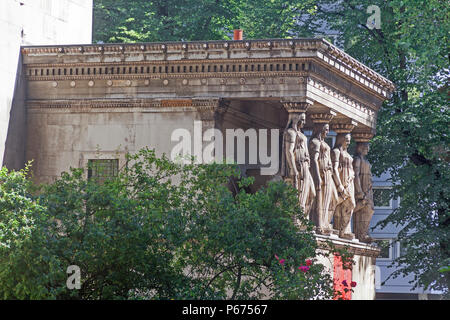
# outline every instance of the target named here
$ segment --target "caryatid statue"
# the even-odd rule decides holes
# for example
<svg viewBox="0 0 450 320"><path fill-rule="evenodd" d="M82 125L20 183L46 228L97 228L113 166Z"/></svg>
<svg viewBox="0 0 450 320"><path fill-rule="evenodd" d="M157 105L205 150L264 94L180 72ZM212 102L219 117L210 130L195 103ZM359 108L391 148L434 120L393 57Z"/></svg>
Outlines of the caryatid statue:
<svg viewBox="0 0 450 320"><path fill-rule="evenodd" d="M330 234L332 230L330 223L332 218L332 213L330 213L330 206L332 202L337 200L337 191L332 176L332 164L331 160L330 147L324 140L329 132L329 122L335 114L327 113L322 113L318 114L312 114L311 117L314 123L314 127L312 136L309 142L309 152L311 159L311 172L314 182L316 190L316 197L311 212L311 217L316 225L318 234Z"/></svg>
<svg viewBox="0 0 450 320"><path fill-rule="evenodd" d="M304 126L306 122L306 113L305 113L307 106L303 104L301 111L293 112L290 108L288 123L284 131L283 138L281 173L285 180L290 182L298 190L299 200L299 204L307 218L315 195L315 190L313 180L310 173L310 159L307 144L307 138L301 130Z"/></svg>
<svg viewBox="0 0 450 320"><path fill-rule="evenodd" d="M335 145L331 152L331 156L333 168L333 178L337 189L338 195L337 201L334 205L334 219L333 223L334 229L338 230L340 238L353 239L354 235L351 231L350 223L353 211L356 205L354 193L354 181L355 175L353 167L353 159L347 150L348 147L351 141L351 136L350 132L357 123L337 123L332 126L337 135Z"/></svg>
<svg viewBox="0 0 450 320"><path fill-rule="evenodd" d="M374 208L372 182L371 166L366 157L369 151L369 141L373 135L372 134L358 133L353 135L356 142L356 150L353 161L353 166L355 173L355 190L356 206L353 213L354 231L356 238L363 242L369 243L373 241L373 240L368 234L369 225L374 212Z"/></svg>

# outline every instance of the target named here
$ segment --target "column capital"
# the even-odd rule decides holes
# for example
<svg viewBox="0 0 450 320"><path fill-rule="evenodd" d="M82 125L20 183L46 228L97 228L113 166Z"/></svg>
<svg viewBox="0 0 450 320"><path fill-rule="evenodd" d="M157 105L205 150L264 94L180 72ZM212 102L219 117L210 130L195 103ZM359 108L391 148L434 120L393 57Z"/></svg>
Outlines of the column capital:
<svg viewBox="0 0 450 320"><path fill-rule="evenodd" d="M218 112L221 103L221 99L219 98L209 98L205 99L192 99L192 105L197 111L202 121L213 121L215 116L215 113Z"/></svg>
<svg viewBox="0 0 450 320"><path fill-rule="evenodd" d="M313 123L316 124L326 123L327 124L336 116L336 112L329 110L328 112L324 113L315 113L310 115L310 117Z"/></svg>
<svg viewBox="0 0 450 320"><path fill-rule="evenodd" d="M334 119L332 123L331 124L331 129L337 133L349 133L356 127L358 123L356 121L349 119Z"/></svg>
<svg viewBox="0 0 450 320"><path fill-rule="evenodd" d="M304 113L313 103L313 101L304 97L303 98L299 97L288 97L290 98L285 98L280 100L285 110L289 113Z"/></svg>
<svg viewBox="0 0 450 320"><path fill-rule="evenodd" d="M368 143L373 138L374 134L373 132L365 132L361 131L359 132L353 132L352 134L352 138L355 142L360 143Z"/></svg>

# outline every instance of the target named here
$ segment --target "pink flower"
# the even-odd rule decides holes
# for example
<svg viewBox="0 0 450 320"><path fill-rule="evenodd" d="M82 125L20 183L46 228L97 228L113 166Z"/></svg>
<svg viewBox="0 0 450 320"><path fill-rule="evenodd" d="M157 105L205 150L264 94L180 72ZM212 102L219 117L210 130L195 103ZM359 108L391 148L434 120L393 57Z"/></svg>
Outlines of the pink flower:
<svg viewBox="0 0 450 320"><path fill-rule="evenodd" d="M354 281L351 282L351 287L356 287L357 283Z"/></svg>
<svg viewBox="0 0 450 320"><path fill-rule="evenodd" d="M278 261L280 262L279 263L282 265L284 264L285 260L286 259L282 259Z"/></svg>
<svg viewBox="0 0 450 320"><path fill-rule="evenodd" d="M309 269L309 267L307 266L301 266L297 268L303 272L307 272Z"/></svg>
<svg viewBox="0 0 450 320"><path fill-rule="evenodd" d="M307 266L311 266L312 264L312 262L309 258L307 261L306 259L306 264Z"/></svg>
<svg viewBox="0 0 450 320"><path fill-rule="evenodd" d="M278 256L276 255L274 255L277 260L279 261L280 260Z"/></svg>
<svg viewBox="0 0 450 320"><path fill-rule="evenodd" d="M344 281L343 279L342 284L347 287L348 285L347 281L345 279Z"/></svg>

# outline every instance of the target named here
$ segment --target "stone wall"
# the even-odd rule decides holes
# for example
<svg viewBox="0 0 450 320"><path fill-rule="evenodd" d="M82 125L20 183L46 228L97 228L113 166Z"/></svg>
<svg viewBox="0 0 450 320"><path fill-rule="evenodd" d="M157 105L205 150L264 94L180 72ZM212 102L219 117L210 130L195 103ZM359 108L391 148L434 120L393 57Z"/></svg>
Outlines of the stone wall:
<svg viewBox="0 0 450 320"><path fill-rule="evenodd" d="M4 163L5 142L7 138L11 141L12 150L9 150L9 166L14 168L19 161L17 159L23 160L23 138L25 118L23 102L25 93L24 88L20 88L20 78L21 70L19 62L20 45L29 45L74 44L91 42L92 24L92 0L2 0L0 4L0 28L1 32L0 41L0 165ZM10 112L16 114L11 118L15 121L10 124ZM11 111L13 100L17 100L14 104L15 111Z"/></svg>
<svg viewBox="0 0 450 320"><path fill-rule="evenodd" d="M105 109L89 112L75 111L46 113L29 111L28 118L28 130L26 159L33 160L34 174L38 182L49 182L71 167L85 167L89 159L119 159L119 167L125 164L125 153L137 151L143 147L156 148L158 156L165 152L169 157L173 147L177 142L171 142L172 132L176 129L185 129L193 133L194 120L198 120L198 114L194 112L187 112L180 108L179 112L146 112L121 109Z"/></svg>

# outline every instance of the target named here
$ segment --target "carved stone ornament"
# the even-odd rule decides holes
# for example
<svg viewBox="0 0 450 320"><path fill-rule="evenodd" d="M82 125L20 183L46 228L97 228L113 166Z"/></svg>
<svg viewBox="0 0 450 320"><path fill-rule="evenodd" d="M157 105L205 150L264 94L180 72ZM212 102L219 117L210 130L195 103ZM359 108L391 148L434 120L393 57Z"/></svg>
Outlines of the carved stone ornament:
<svg viewBox="0 0 450 320"><path fill-rule="evenodd" d="M355 207L354 182L355 175L353 168L353 159L347 151L347 149L351 141L351 135L349 132L343 133L342 132L337 135L335 145L331 153L331 156L333 168L333 179L338 192L337 202L332 205L334 208L333 223L334 229L338 230L340 238L350 239L354 239L354 234L351 233L350 221Z"/></svg>
<svg viewBox="0 0 450 320"><path fill-rule="evenodd" d="M305 113L307 110L313 103L311 100L298 98L300 99L291 99L281 100L281 102L283 106L288 113Z"/></svg>
<svg viewBox="0 0 450 320"><path fill-rule="evenodd" d="M332 120L335 115L336 117L336 113L330 110L329 113L319 113L311 114L310 116L312 121L316 124L327 124Z"/></svg>
<svg viewBox="0 0 450 320"><path fill-rule="evenodd" d="M325 141L329 131L329 122L333 116L332 114L321 114L311 115L315 124L312 136L309 142L309 152L311 160L311 172L316 190L316 197L311 212L311 217L317 228L317 233L322 234L330 234L332 231L331 222L332 216L332 204L337 202L338 194L332 176L332 167L330 147Z"/></svg>
<svg viewBox="0 0 450 320"><path fill-rule="evenodd" d="M345 120L341 120L341 121L333 123L331 125L332 130L339 134L340 133L349 133L357 126L357 122L351 120L349 121Z"/></svg>
<svg viewBox="0 0 450 320"><path fill-rule="evenodd" d="M357 142L368 143L373 138L374 134L370 132L353 132L352 135L353 139Z"/></svg>
<svg viewBox="0 0 450 320"><path fill-rule="evenodd" d="M374 212L371 166L366 157L369 151L369 142L357 142L355 155L353 161L353 166L355 173L355 190L356 206L354 210L353 216L354 230L356 238L363 242L369 243L373 241L368 235L369 225ZM367 134L364 139L369 139Z"/></svg>
<svg viewBox="0 0 450 320"><path fill-rule="evenodd" d="M282 157L281 174L285 181L293 185L298 190L299 204L307 218L315 196L315 189L313 180L310 173L310 160L307 142L307 138L301 130L306 122L306 113L302 112L303 113L290 113L288 122L283 135ZM299 225L299 220L295 221Z"/></svg>

